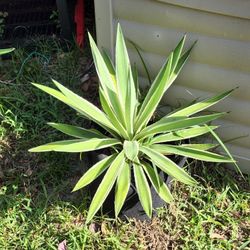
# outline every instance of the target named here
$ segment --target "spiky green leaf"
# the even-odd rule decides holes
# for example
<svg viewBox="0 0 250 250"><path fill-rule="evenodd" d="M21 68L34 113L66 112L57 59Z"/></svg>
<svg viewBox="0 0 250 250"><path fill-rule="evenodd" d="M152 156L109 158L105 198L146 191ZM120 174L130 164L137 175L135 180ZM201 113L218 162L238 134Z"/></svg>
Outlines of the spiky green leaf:
<svg viewBox="0 0 250 250"><path fill-rule="evenodd" d="M119 23L117 28L116 49L116 69L117 87L118 95L121 103L124 108L125 118L127 131L131 138L132 138L134 127L134 121L135 109L137 105L136 92L135 85L133 77L130 63L126 46L122 31Z"/></svg>
<svg viewBox="0 0 250 250"><path fill-rule="evenodd" d="M213 136L218 142L220 145L224 150L230 158L234 164L234 165L236 169L241 175L243 178L244 180L244 177L240 169L240 168L237 163L234 159L232 155L229 150L228 150L226 146L216 133L212 130L210 128L210 132ZM206 126L209 128L207 125Z"/></svg>
<svg viewBox="0 0 250 250"><path fill-rule="evenodd" d="M130 68L132 69L132 74L134 82L136 92L136 96L137 100L139 99L140 95L139 81L138 78L138 71L136 67L136 65L134 65Z"/></svg>
<svg viewBox="0 0 250 250"><path fill-rule="evenodd" d="M108 138L102 139L96 138L92 138L94 139L83 140L85 139L66 140L62 141L58 141L46 144L33 148L28 151L33 152L46 152L50 151L65 152L84 152L96 150L105 148L116 145L121 143L116 139Z"/></svg>
<svg viewBox="0 0 250 250"><path fill-rule="evenodd" d="M127 131L121 123L118 118L115 114L115 113L112 109L112 108L108 103L106 98L105 98L103 90L100 87L99 91L100 99L102 106L103 110L104 110L109 118L112 122L112 123L115 127L116 128L119 135L125 139L129 139L129 136Z"/></svg>
<svg viewBox="0 0 250 250"><path fill-rule="evenodd" d="M96 106L67 89L57 82L53 81L55 84L66 92L66 90L72 93L69 97L68 97L59 91L49 87L42 85L34 83L32 83L33 85L61 101L68 105L86 117L92 120L112 133L112 134L117 133L116 129L111 123L103 112L96 107Z"/></svg>
<svg viewBox="0 0 250 250"><path fill-rule="evenodd" d="M189 57L192 50L196 43L196 40L189 49L181 56L180 57L178 60L176 67L175 67L173 72L171 76L171 80L174 81L183 67Z"/></svg>
<svg viewBox="0 0 250 250"><path fill-rule="evenodd" d="M198 149L192 147L184 146L165 145L163 144L155 144L149 147L151 148L162 154L172 154L184 156L194 159L211 162L232 162L232 160L224 156L214 153Z"/></svg>
<svg viewBox="0 0 250 250"><path fill-rule="evenodd" d="M86 221L86 223L89 223L90 221L102 205L104 201L110 192L114 184L118 174L120 170L124 166L125 160L124 156L124 152L123 151L119 153L110 166L107 171L95 194L92 200L88 213Z"/></svg>
<svg viewBox="0 0 250 250"><path fill-rule="evenodd" d="M121 100L119 99L117 87L117 83L118 82L114 81L113 72L110 73L110 64L108 61L108 67L105 62L106 59L106 63L107 62L107 58L105 56L105 60L104 60L91 35L89 34L88 33L89 37L90 45L95 65L98 76L100 81L101 87L102 87L104 96L107 102L112 108L122 125L125 126L125 122L124 109Z"/></svg>
<svg viewBox="0 0 250 250"><path fill-rule="evenodd" d="M230 89L232 90L227 91L215 96L206 99L202 101L191 105L178 111L171 114L172 115L167 115L167 117L182 116L189 116L193 115L210 107L216 104L231 94L235 89Z"/></svg>
<svg viewBox="0 0 250 250"><path fill-rule="evenodd" d="M202 150L210 150L215 148L219 146L218 144L208 143L195 144L189 143L191 144L182 144L179 146L185 147L197 149Z"/></svg>
<svg viewBox="0 0 250 250"><path fill-rule="evenodd" d="M111 78L113 82L114 88L115 89L117 88L116 75L114 66L110 57L106 51L104 50L102 54L103 59L109 72Z"/></svg>
<svg viewBox="0 0 250 250"><path fill-rule="evenodd" d="M73 192L78 190L88 185L89 184L101 175L110 165L113 161L117 155L118 154L114 154L110 156L109 156L98 162L89 169L79 180L72 191Z"/></svg>
<svg viewBox="0 0 250 250"><path fill-rule="evenodd" d="M165 92L171 85L178 75L181 69L187 60L194 45L181 56L182 51L185 40L185 36L184 36L174 50L170 55L168 61L164 64L152 85L144 100L140 109L136 123L136 130L140 131L148 122L160 101L162 97Z"/></svg>
<svg viewBox="0 0 250 250"><path fill-rule="evenodd" d="M119 97L124 108L126 108L125 107L127 92L129 76L130 67L130 63L126 46L122 32L120 25L119 23L117 26L116 47L116 68L117 88Z"/></svg>
<svg viewBox="0 0 250 250"><path fill-rule="evenodd" d="M154 112L161 99L161 98L166 90L171 84L172 82L168 80L170 76L172 63L173 55L173 53L171 53L168 59L164 65L162 67L145 98L140 108L137 119L135 125L135 127L136 131L140 131L147 123L150 119Z"/></svg>
<svg viewBox="0 0 250 250"><path fill-rule="evenodd" d="M15 50L15 48L8 48L6 49L0 49L0 55L6 54L11 52Z"/></svg>
<svg viewBox="0 0 250 250"><path fill-rule="evenodd" d="M134 81L131 69L129 71L129 77L128 82L127 93L125 102L125 111L126 125L128 133L130 137L130 139L132 139L135 131L134 130L134 126L137 108L138 106L137 95Z"/></svg>
<svg viewBox="0 0 250 250"><path fill-rule="evenodd" d="M173 199L173 198L169 189L162 179L154 169L148 163L144 162L143 161L142 165L145 171L153 186L156 191L161 198L162 199L166 202L168 203L172 201Z"/></svg>
<svg viewBox="0 0 250 250"><path fill-rule="evenodd" d="M147 179L143 171L143 169L141 165L137 164L133 164L133 168L135 181L136 187L138 193L139 199L144 210L148 216L149 217L151 218L152 214L152 202L151 191L149 187Z"/></svg>
<svg viewBox="0 0 250 250"><path fill-rule="evenodd" d="M215 113L215 114L200 116L188 118L182 117L176 117L164 118L142 130L136 137L136 139L140 138L141 139L149 136L150 135L175 131L186 128L198 125L204 124L219 118L226 114L227 113ZM176 118L176 120L174 119L172 118Z"/></svg>
<svg viewBox="0 0 250 250"><path fill-rule="evenodd" d="M130 184L130 178L131 180L130 171L130 167L129 163L125 162L124 166L121 169L117 178L117 180L115 192L115 213L116 217L118 216L123 206L129 190Z"/></svg>
<svg viewBox="0 0 250 250"><path fill-rule="evenodd" d="M178 165L168 158L162 155L162 154L151 148L145 147L141 146L143 147L140 147L140 151L148 156L149 160L151 161L157 166L164 172L183 183L187 184L192 185L196 184L196 181L184 170L178 166Z"/></svg>
<svg viewBox="0 0 250 250"><path fill-rule="evenodd" d="M200 136L210 132L210 131L207 127L203 126L197 126L195 127L194 127L186 129L182 129L172 132L164 134L162 134L153 138L150 143L152 144L155 143L169 142L183 140L192 138ZM217 128L219 126L211 126L209 127L213 130Z"/></svg>
<svg viewBox="0 0 250 250"><path fill-rule="evenodd" d="M106 136L102 135L100 132L93 129L86 129L79 127L71 125L59 123L53 123L51 122L47 124L63 133L76 138L90 139L93 138L106 138Z"/></svg>

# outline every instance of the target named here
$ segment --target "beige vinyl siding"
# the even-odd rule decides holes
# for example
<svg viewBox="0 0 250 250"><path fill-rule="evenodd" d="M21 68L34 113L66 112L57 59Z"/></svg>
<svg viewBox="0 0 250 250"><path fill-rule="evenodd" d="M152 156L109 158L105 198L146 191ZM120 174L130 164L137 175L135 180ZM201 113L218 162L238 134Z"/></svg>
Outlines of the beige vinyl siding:
<svg viewBox="0 0 250 250"><path fill-rule="evenodd" d="M153 77L157 73L165 58L185 33L187 33L187 47L198 40L190 59L177 79L162 101L171 105L177 105L180 100L183 102L192 100L199 97L204 98L235 87L240 86L229 98L216 106L211 110L230 111L228 115L218 123L224 126L218 130L224 140L236 137L243 137L228 144L235 158L240 161L241 169L250 172L250 136L250 110L250 0L212 0L206 1L194 0L95 0L96 12L98 45L114 52L116 22L120 22L127 38L138 44L143 51L143 56ZM137 63L141 77L146 77L137 54L130 45L129 52L132 61Z"/></svg>
<svg viewBox="0 0 250 250"><path fill-rule="evenodd" d="M250 14L249 9L250 7L249 0L157 0L159 1L172 4L179 6L191 8L201 11L203 11L215 13L223 15L228 15L234 17L239 17L243 18L250 19Z"/></svg>

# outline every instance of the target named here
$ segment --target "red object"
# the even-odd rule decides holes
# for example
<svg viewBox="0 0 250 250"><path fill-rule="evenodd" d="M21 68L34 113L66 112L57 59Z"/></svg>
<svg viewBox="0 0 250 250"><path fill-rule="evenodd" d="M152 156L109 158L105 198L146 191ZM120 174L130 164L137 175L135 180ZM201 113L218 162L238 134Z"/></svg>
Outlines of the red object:
<svg viewBox="0 0 250 250"><path fill-rule="evenodd" d="M79 46L79 47L83 47L84 43L85 28L84 15L84 0L77 0L75 8L75 15L74 19L76 24L76 41Z"/></svg>

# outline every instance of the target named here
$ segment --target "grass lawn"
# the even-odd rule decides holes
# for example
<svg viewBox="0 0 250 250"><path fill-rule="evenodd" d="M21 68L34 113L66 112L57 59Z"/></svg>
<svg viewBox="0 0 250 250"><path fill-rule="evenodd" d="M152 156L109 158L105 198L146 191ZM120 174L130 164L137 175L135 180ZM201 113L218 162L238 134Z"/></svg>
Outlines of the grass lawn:
<svg viewBox="0 0 250 250"><path fill-rule="evenodd" d="M9 60L0 61L0 249L57 249L59 243L66 239L68 249L226 249L250 249L250 180L249 176L245 176L245 180L235 173L222 166L218 166L196 162L189 162L188 170L200 183L200 187L189 187L173 181L173 194L175 198L174 202L158 211L158 216L151 221L142 222L132 219L125 221L111 219L99 214L91 225L84 226L89 200L87 188L77 193L71 193L71 189L81 175L84 164L84 155L55 153L34 154L26 152L30 148L46 142L63 139L62 135L45 124L50 121L75 124L90 127L89 123L65 105L48 96L31 85L31 81L49 85L52 77L95 103L97 99L95 83L93 77L90 85L80 81L87 66L90 57L88 52L82 52L73 46L73 48L62 47L56 40L38 40L30 43L23 49L17 49Z"/></svg>

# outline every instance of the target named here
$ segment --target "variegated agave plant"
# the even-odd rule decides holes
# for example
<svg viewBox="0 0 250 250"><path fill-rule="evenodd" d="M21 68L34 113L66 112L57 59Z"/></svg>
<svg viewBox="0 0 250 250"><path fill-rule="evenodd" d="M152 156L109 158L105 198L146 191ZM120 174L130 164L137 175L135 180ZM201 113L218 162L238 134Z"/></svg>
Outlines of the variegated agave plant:
<svg viewBox="0 0 250 250"><path fill-rule="evenodd" d="M216 113L205 115L197 115L197 113L217 103L230 94L232 90L226 92L200 102L191 105L165 116L158 121L149 125L150 120L164 94L174 81L188 58L193 46L182 54L185 39L185 35L163 65L143 101L139 104L138 95L138 79L131 67L122 31L118 24L116 43L116 67L106 54L101 54L90 34L89 37L95 65L100 81L99 91L102 110L98 108L83 98L77 95L57 82L53 81L58 90L42 85L33 83L35 86L68 105L87 118L104 128L109 134L105 135L95 130L78 127L66 124L48 123L54 128L74 138L69 140L59 141L50 143L30 149L30 152L45 152L49 151L70 152L87 152L110 147L111 155L92 166L78 181L73 191L79 190L90 183L103 173L106 172L92 200L87 217L88 223L100 208L114 185L115 185L115 213L117 217L126 199L130 185L132 172L133 173L138 195L143 208L148 216L152 216L152 202L149 181L162 199L166 202L170 202L173 198L167 186L158 174L160 170L166 173L181 182L191 185L197 184L195 180L167 156L175 154L203 161L216 162L233 162L233 159L208 151L214 145L208 144L182 144L183 140L200 136L213 131L217 127L206 124L224 115L226 113Z"/></svg>

